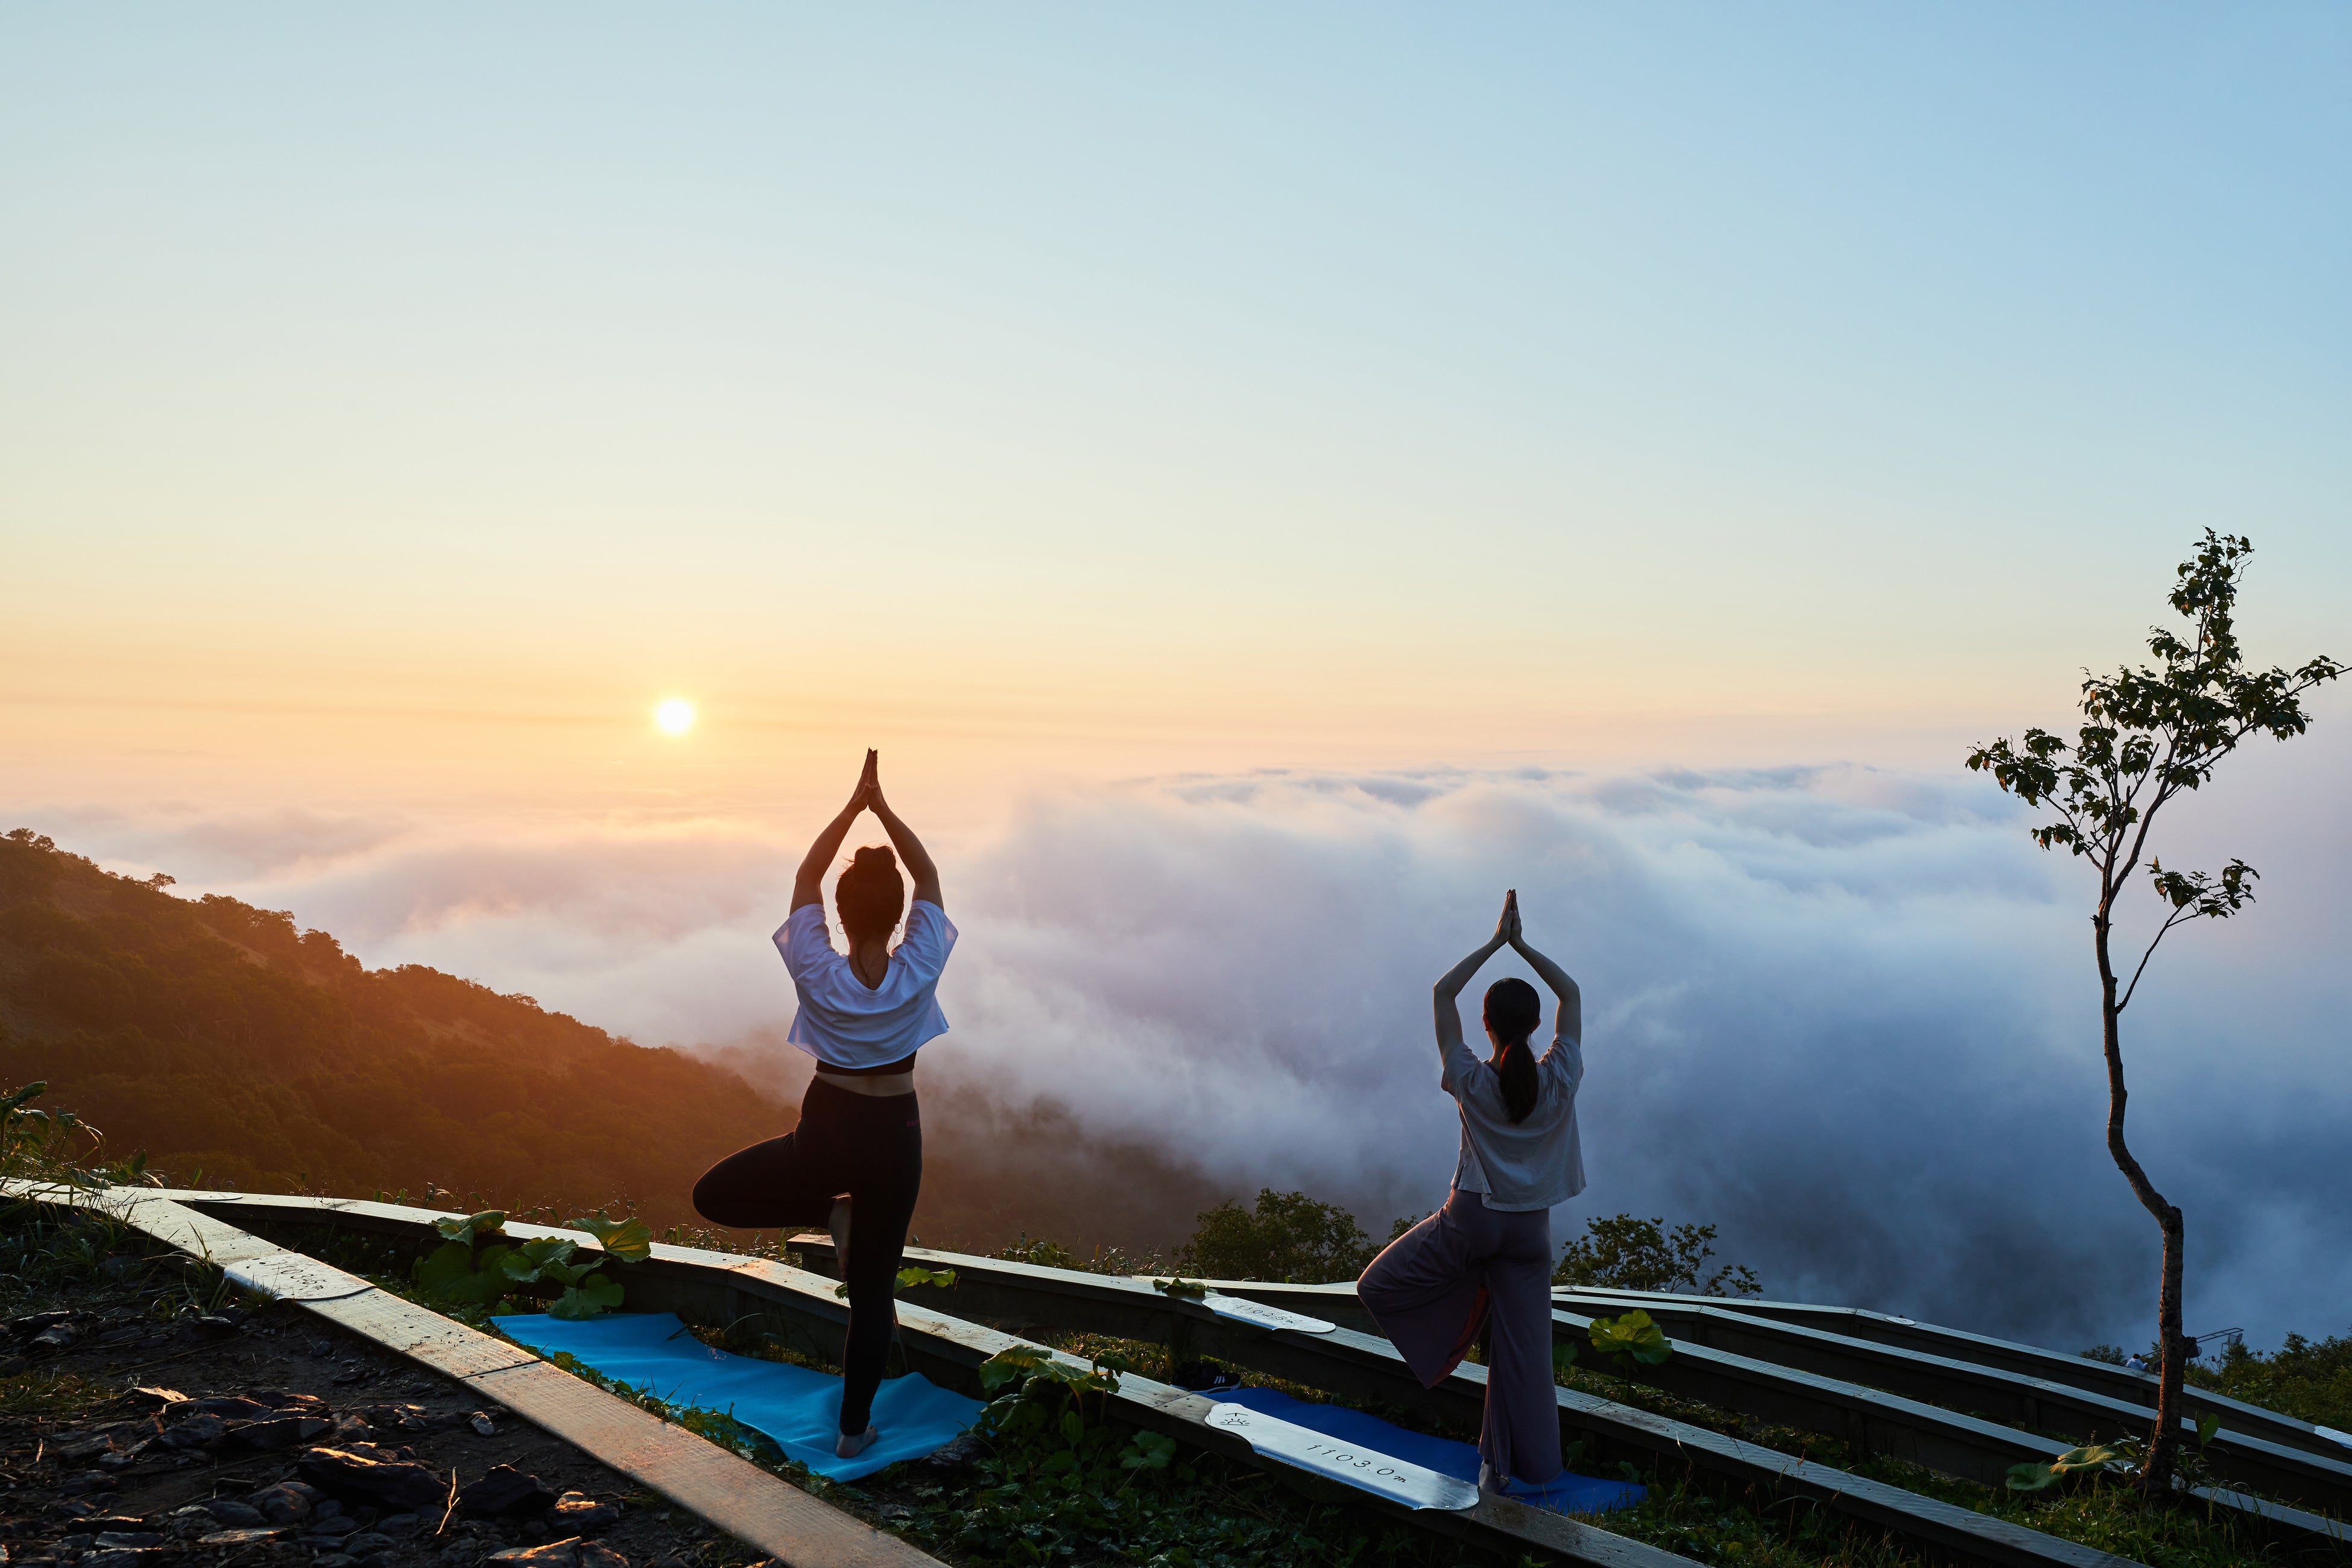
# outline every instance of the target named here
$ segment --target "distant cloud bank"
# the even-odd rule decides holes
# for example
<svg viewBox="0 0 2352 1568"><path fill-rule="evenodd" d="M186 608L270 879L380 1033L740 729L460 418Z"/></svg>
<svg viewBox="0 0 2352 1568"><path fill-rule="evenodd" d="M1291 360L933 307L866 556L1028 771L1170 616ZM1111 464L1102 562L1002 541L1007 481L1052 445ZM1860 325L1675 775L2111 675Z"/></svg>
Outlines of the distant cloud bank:
<svg viewBox="0 0 2352 1568"><path fill-rule="evenodd" d="M1586 994L1588 1076L1580 1109L1591 1187L1554 1218L1559 1241L1591 1215L1630 1210L1720 1224L1725 1253L1760 1268L1773 1294L1876 1306L2064 1347L2148 1338L2154 1239L2105 1156L2082 868L2031 848L2013 805L1977 782L1835 767L1584 777L1548 773L1286 773L1177 780L1030 801L992 840L948 865L948 904L963 935L942 993L954 1032L924 1057L926 1079L1015 1109L1045 1100L1107 1139L1156 1143L1236 1194L1293 1185L1349 1202L1371 1230L1442 1200L1455 1137L1428 1036L1429 983L1489 931L1505 887L1518 888L1531 938L1576 973ZM168 869L189 889L231 892L334 932L370 964L427 962L653 1043L775 1049L793 996L766 935L782 918L799 846L730 826L582 832L284 813L244 817L77 811L21 817L115 869ZM2340 1202L2352 1106L2342 899L2304 887L2226 930L2178 936L2130 1023L2135 1144L2190 1218L2192 1330L2242 1323L2256 1339L2343 1330L2352 1290L2352 1211ZM2286 885L2345 882L2345 844L2267 826L2232 845ZM787 1053L777 1081L804 1076Z"/></svg>

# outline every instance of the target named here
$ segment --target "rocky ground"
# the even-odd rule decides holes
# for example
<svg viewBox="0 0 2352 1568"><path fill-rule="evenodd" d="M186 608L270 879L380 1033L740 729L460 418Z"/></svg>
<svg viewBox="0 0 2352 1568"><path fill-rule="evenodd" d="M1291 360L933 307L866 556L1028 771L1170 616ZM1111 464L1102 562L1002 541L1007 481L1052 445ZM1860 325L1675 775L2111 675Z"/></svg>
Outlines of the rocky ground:
<svg viewBox="0 0 2352 1568"><path fill-rule="evenodd" d="M79 1285L50 1292L0 1327L0 1563L106 1568L463 1568L491 1560L537 1568L730 1568L756 1554L579 1451L484 1403L468 1390L283 1304L192 1315L186 1282L170 1263L115 1258Z"/></svg>

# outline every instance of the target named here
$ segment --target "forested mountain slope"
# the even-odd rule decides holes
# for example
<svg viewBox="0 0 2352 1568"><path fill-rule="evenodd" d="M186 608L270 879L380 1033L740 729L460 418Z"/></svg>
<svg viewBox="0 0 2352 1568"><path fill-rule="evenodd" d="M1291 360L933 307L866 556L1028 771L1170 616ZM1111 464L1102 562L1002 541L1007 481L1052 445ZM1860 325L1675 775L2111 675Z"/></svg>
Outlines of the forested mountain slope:
<svg viewBox="0 0 2352 1568"><path fill-rule="evenodd" d="M170 1176L217 1185L365 1195L378 1187L422 1195L427 1182L504 1205L583 1207L625 1200L659 1223L692 1218L686 1199L695 1175L725 1152L790 1129L794 1113L730 1071L671 1049L642 1047L537 1005L420 965L369 971L323 931L298 932L290 917L214 895L192 900L110 872L21 828L0 843L0 1089L39 1078L51 1085L42 1103L73 1110L107 1133L110 1153L143 1148Z"/></svg>

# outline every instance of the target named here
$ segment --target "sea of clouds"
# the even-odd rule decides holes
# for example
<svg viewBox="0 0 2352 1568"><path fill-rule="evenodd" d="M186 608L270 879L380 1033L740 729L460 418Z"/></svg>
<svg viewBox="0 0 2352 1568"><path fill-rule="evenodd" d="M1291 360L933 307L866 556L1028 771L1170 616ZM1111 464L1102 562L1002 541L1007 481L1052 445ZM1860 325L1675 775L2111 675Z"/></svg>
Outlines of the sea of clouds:
<svg viewBox="0 0 2352 1568"><path fill-rule="evenodd" d="M1168 779L1038 796L946 860L947 904L962 934L940 992L954 1030L923 1057L926 1083L1014 1108L1049 1100L1104 1138L1154 1143L1242 1196L1270 1184L1346 1201L1373 1231L1442 1201L1456 1138L1429 1037L1429 984L1490 931L1505 887L1518 889L1530 936L1583 984L1588 1070L1580 1106L1591 1188L1555 1215L1555 1240L1620 1210L1717 1224L1723 1254L1757 1267L1773 1296L1863 1304L2068 1348L2151 1337L2155 1233L2105 1155L2085 868L2031 847L2017 805L1972 775L1926 777L1845 765L1748 772L1298 773ZM115 869L168 869L187 890L228 891L336 933L368 963L431 963L648 1042L740 1050L782 1093L806 1075L781 1037L793 995L767 937L783 914L799 844L729 824L583 829L287 811L247 816L81 810L26 820ZM2135 1146L2190 1222L2190 1331L2242 1325L2256 1341L2345 1331L2352 1308L2352 1063L2346 1038L2346 829L2302 810L2260 814L2224 844L2267 870L2263 902L2232 925L2175 934L2127 1019ZM2184 812L2188 864L2217 822Z"/></svg>

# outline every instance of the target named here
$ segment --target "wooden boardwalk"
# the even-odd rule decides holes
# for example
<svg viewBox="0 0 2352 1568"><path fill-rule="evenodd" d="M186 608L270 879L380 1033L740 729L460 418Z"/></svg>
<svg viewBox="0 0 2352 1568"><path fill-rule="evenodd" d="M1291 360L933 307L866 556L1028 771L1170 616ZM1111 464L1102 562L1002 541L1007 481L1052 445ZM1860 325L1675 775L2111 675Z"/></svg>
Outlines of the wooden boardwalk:
<svg viewBox="0 0 2352 1568"><path fill-rule="evenodd" d="M2071 1423L2147 1421L2147 1409L2075 1385L1683 1298L1649 1298L1675 1338L1675 1356L1637 1374L1679 1394L1764 1419L1845 1437L1862 1448L1997 1486L2010 1464L2052 1458L2069 1444L2020 1426L2067 1432ZM1434 1390L1423 1390L1356 1302L1351 1287L1217 1282L1227 1292L1340 1324L1332 1333L1309 1333L1243 1323L1153 1290L1147 1282L914 1248L908 1260L958 1270L953 1289L916 1289L901 1299L901 1339L911 1364L942 1384L977 1392L977 1365L1021 1339L966 1320L970 1316L1167 1343L1183 1355L1209 1354L1349 1398L1381 1401L1475 1424L1485 1369L1468 1363ZM2096 1568L2126 1560L1984 1514L1564 1387L1558 1391L1563 1433L1601 1459L1685 1465L1726 1481L1799 1498L1958 1562ZM652 1259L631 1269L631 1303L713 1326L752 1322L782 1341L830 1357L846 1313L829 1276L729 1254L656 1245ZM1575 1562L1660 1566L1683 1560L1583 1523L1491 1497L1459 1513L1406 1508L1354 1491L1349 1500L1504 1551L1540 1550ZM388 1204L190 1192L159 1195L180 1210L300 1238L325 1226L425 1241L436 1213ZM1333 1485L1254 1453L1238 1438L1204 1425L1210 1400L1124 1373L1117 1415L1136 1425L1276 1472L1310 1491ZM2336 1500L2343 1465L2328 1456L2238 1431L2227 1449L2238 1480L2276 1494ZM2219 1487L2197 1495L2265 1528L2287 1545L2352 1540L2338 1519ZM1567 1292L1559 1298L1555 1332L1580 1341L1591 1311L1646 1303L1620 1295ZM830 1268L831 1239L811 1235L795 1242L818 1267ZM508 1232L525 1237L579 1234L510 1223Z"/></svg>
<svg viewBox="0 0 2352 1568"><path fill-rule="evenodd" d="M950 1303L961 1312L1168 1342L1352 1398L1381 1401L1475 1425L1484 1394L1484 1369L1468 1363L1435 1390L1423 1390L1385 1339L1358 1331L1307 1335L1233 1323L1193 1303L1171 1300L1139 1281L915 1249L908 1256L960 1269L953 1291L911 1290L900 1301L901 1337L912 1365L943 1384L971 1388L978 1363L1021 1340L938 1310ZM1938 1558L2031 1568L2119 1568L2126 1560L1882 1483L1570 1389L1558 1390L1564 1434L1605 1459L1686 1466L1728 1481L1811 1501L1857 1523L1911 1540ZM652 1259L631 1269L632 1302L707 1324L755 1323L786 1342L829 1356L846 1312L830 1277L731 1255L656 1245ZM1558 1528L1576 1522L1490 1498L1466 1516L1400 1511L1400 1517L1501 1548L1535 1546L1580 1562L1675 1561L1599 1529L1574 1539ZM189 1194L187 1201L247 1224L322 1225L424 1240L435 1214L394 1205L269 1196ZM1246 1462L1266 1465L1236 1438L1203 1426L1208 1400L1126 1375L1120 1414L1137 1425ZM829 1237L803 1237L813 1256L830 1252ZM518 1236L576 1234L509 1224Z"/></svg>
<svg viewBox="0 0 2352 1568"><path fill-rule="evenodd" d="M1211 1399L1130 1374L1121 1374L1114 1408L1119 1419L1270 1473L1327 1501L1346 1503L1513 1557L1532 1552L1595 1568L1696 1568L1688 1560L1575 1519L1486 1494L1465 1510L1412 1509L1255 1453L1243 1438L1208 1425ZM763 1470L585 1384L511 1344L475 1332L346 1275L304 1306L321 1312L394 1313L400 1324L379 1342L442 1368L417 1352L432 1348L497 1398L502 1386L531 1396L537 1407L514 1409L619 1469L640 1475L574 1421L568 1430L555 1379L751 1474L904 1555L887 1560L793 1554L746 1534L737 1521L664 1487L665 1494L790 1563L931 1563L931 1559L812 1500ZM829 1357L836 1352L847 1310L828 1277L752 1258L656 1244L652 1257L627 1272L631 1304L710 1326L757 1324L780 1338ZM428 1242L438 1212L373 1202L175 1191L134 1197L147 1215L184 1215L205 1228L191 1233L176 1220L145 1230L226 1266L266 1257L337 1275L255 1230L293 1236L331 1228ZM1002 1351L1033 1342L902 1301L899 1335L911 1366L939 1384L977 1394L979 1365ZM510 1222L505 1231L514 1237L565 1236L593 1251L595 1239L582 1233ZM1061 1362L1083 1369L1087 1363L1037 1345ZM193 1246L174 1239L166 1230L190 1235Z"/></svg>

